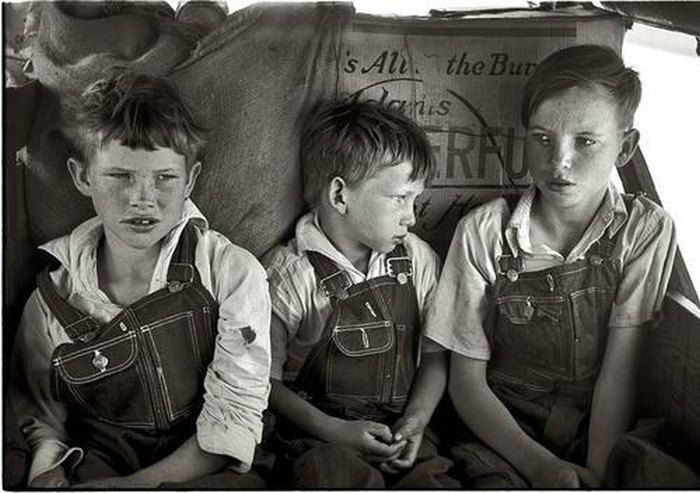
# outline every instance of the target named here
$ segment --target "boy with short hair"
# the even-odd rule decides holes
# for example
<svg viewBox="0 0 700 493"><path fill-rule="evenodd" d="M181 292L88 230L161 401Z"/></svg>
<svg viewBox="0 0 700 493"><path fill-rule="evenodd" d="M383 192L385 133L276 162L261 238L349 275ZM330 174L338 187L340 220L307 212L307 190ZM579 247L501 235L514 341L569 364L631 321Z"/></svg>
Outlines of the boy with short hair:
<svg viewBox="0 0 700 493"><path fill-rule="evenodd" d="M269 392L269 298L265 272L254 257L213 230L189 197L199 174L203 132L173 87L162 79L125 72L117 72L90 85L79 102L79 145L75 157L68 159L68 168L78 191L92 199L97 216L76 227L71 234L41 246L58 261L58 269L39 273L38 286L26 304L16 340L12 400L18 420L33 454L28 486L54 488L76 484L88 488L108 487L145 488L165 483L182 487L262 487L265 482L248 471L262 428L261 418ZM230 463L232 469L209 475Z"/></svg>
<svg viewBox="0 0 700 493"><path fill-rule="evenodd" d="M458 414L481 441L458 445L455 458L470 476L468 487L570 487L599 485L604 476L607 458L617 438L631 427L634 412L636 371L644 328L659 311L671 271L675 246L674 226L667 212L646 198L621 195L611 181L612 169L625 165L636 149L640 133L631 126L642 89L636 73L625 65L614 50L598 45L574 46L552 54L540 64L526 86L521 114L526 131L526 158L534 185L516 202L499 198L470 212L457 226L427 324L427 336L452 351L449 390Z"/></svg>
<svg viewBox="0 0 700 493"><path fill-rule="evenodd" d="M391 110L365 102L338 102L325 105L314 115L304 132L301 147L305 199L313 208L297 222L295 239L271 252L267 260L273 314L271 328L272 356L270 408L278 418L277 437L280 455L289 459L289 476L285 486L295 488L458 487L459 483L445 475L452 462L438 455L427 425L446 384L446 352L421 341L422 315L431 303L439 269L439 259L427 244L408 231L415 223L414 202L434 172L434 160L425 134L413 121Z"/></svg>

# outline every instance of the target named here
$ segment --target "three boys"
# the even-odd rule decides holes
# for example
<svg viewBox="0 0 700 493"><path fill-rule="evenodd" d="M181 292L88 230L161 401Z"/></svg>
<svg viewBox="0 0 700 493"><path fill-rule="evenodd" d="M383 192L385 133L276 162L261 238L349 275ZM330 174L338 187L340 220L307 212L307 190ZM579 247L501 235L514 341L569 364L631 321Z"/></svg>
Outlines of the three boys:
<svg viewBox="0 0 700 493"><path fill-rule="evenodd" d="M274 440L288 466L285 487L459 487L446 473L452 462L438 454L428 423L445 387L447 358L441 346L451 350L450 393L460 416L480 440L457 447L472 486L592 486L600 483L612 444L630 425L641 328L657 313L668 281L675 243L672 221L664 211L646 199L623 197L610 182L611 170L628 162L639 140L631 122L640 97L639 81L611 49L583 45L558 52L540 64L527 86L523 106L527 159L534 185L518 202L499 199L470 212L458 225L437 290L439 261L433 250L408 230L415 221L412 205L435 170L429 145L421 129L405 117L367 103L334 104L317 113L305 131L302 146L305 198L313 209L299 220L293 241L272 251L267 260L272 312L270 323L263 275L252 258L206 228L190 229L188 218L200 217L187 198L200 168L178 143L194 140L192 128L144 142L137 129L97 126L98 146L87 151L89 166L73 159L69 167L77 188L92 198L99 217L47 247L64 265L41 281L26 310L18 342L30 398L17 397L24 426L35 447L32 486L61 486L61 464L84 452L64 444L73 431L65 414L78 411L81 426L104 438L94 449L109 449L116 435L102 430L105 421L136 434L147 409L155 427L190 421L197 384L206 373L204 404L197 423L199 444L180 430L154 465L136 455L145 442L130 439L128 452L109 450L113 457L126 457L128 464L109 463L110 471L143 481L102 483L106 485L151 485L145 478L185 471L203 475L221 466L222 460L201 450L231 456L249 465L267 390L267 328L269 322L272 353L270 406L279 418ZM136 344L184 361L177 347L199 347L184 404L173 413L168 398L116 416L103 415L95 390L132 367L143 369L127 377L128 386L109 384L110 395L138 384L181 381L179 370L168 376L166 365L132 356ZM128 308L157 293L193 290L207 301L190 311L206 314L181 326L189 329L190 341L158 340L157 328L187 317L177 310L157 315ZM211 341L212 294L220 304L219 336L211 368L204 373L212 352L192 342ZM107 327L81 343L97 326L66 314L61 297ZM510 482L493 484L478 464L501 464ZM104 476L102 458L93 476L75 469L80 480ZM188 237L197 238L195 258L184 252ZM58 375L50 390L48 374ZM190 468L177 468L187 456ZM73 333L72 324L86 327Z"/></svg>

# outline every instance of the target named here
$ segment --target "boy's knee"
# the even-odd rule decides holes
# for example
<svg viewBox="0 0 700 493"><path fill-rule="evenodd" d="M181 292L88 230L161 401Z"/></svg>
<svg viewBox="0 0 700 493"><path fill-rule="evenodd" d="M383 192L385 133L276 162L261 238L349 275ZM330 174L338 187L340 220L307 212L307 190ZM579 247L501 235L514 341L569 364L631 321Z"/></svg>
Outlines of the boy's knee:
<svg viewBox="0 0 700 493"><path fill-rule="evenodd" d="M358 451L347 447L326 443L313 448L297 459L292 468L290 487L297 488L384 488L385 484L382 474L375 468L363 459Z"/></svg>
<svg viewBox="0 0 700 493"><path fill-rule="evenodd" d="M458 444L451 448L450 453L455 463L455 473L464 487L484 489L498 489L527 488L528 484L508 462L494 451L485 445L475 442L463 443Z"/></svg>

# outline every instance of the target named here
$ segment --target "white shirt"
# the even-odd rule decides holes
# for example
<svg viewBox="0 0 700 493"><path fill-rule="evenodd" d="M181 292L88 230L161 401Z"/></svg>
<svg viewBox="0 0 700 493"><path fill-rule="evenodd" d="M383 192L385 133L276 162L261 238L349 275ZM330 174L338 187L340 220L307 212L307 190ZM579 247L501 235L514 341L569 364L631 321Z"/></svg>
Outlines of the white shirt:
<svg viewBox="0 0 700 493"><path fill-rule="evenodd" d="M270 304L265 271L253 255L232 243L222 235L209 229L205 218L191 201L187 199L179 224L164 238L150 284L149 293L164 288L170 261L186 223L192 218L201 225L195 255L195 264L200 274L203 285L219 303L219 317L214 355L205 377L204 405L197 421L197 437L200 447L208 452L230 456L238 461L234 468L243 472L250 468L256 443L260 441L262 430L262 412L266 408L269 388L270 343L269 338ZM18 420L33 453L29 480L65 461L67 466L79 462L83 451L66 446L67 437L63 427L67 411L63 404L53 399L50 390L51 355L57 346L71 341L36 289L26 304L17 334L12 392L12 400ZM103 227L99 218L95 217L81 224L69 235L49 242L40 247L59 260L61 267L50 274L57 292L72 305L103 323L107 323L124 309L114 304L99 287L96 264L97 247L103 234ZM239 329L248 325L257 335L248 345Z"/></svg>
<svg viewBox="0 0 700 493"><path fill-rule="evenodd" d="M271 332L272 358L271 377L280 380L291 381L295 379L311 349L321 337L332 308L330 300L318 285L313 267L308 258L306 251L315 251L326 256L347 272L354 284L387 274L385 263L386 255L373 251L370 256L367 273L361 272L339 251L335 248L320 227L316 211L312 211L301 217L297 224L295 237L287 244L276 247L263 260L268 273L273 314L284 324L284 331L277 330L277 326L273 324ZM440 259L429 245L415 235L409 233L404 242L408 256L412 259L413 275L421 318L432 303L440 267ZM434 345L424 346L423 351L442 350Z"/></svg>

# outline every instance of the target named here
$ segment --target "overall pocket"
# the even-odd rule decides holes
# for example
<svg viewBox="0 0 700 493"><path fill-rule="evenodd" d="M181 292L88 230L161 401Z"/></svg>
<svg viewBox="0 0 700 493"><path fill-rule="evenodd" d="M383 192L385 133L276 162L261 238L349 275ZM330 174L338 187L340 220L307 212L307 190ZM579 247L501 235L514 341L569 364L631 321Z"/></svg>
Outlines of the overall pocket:
<svg viewBox="0 0 700 493"><path fill-rule="evenodd" d="M518 295L501 297L497 301L498 308L497 321L494 330L494 354L496 362L510 366L518 366L518 362L524 362L532 367L559 372L566 372L570 364L570 336L571 330L566 323L564 309L564 300L562 296L548 297L541 297Z"/></svg>
<svg viewBox="0 0 700 493"><path fill-rule="evenodd" d="M326 363L326 393L330 396L350 396L376 400L381 396L381 385L386 372L393 374L392 360L386 357L395 344L395 338L393 322L386 320L376 322L342 325L333 328L332 343Z"/></svg>
<svg viewBox="0 0 700 493"><path fill-rule="evenodd" d="M159 385L165 404L168 418L171 422L188 415L200 401L203 390L204 374L210 361L204 361L202 357L203 351L202 344L212 342L203 340L202 335L205 331L198 332L194 318L194 313L188 310L152 322L141 328L154 356L154 364Z"/></svg>
<svg viewBox="0 0 700 493"><path fill-rule="evenodd" d="M139 366L137 359L139 351L138 342L134 331L129 331L107 340L85 344L63 344L55 350L52 360L54 372L54 395L60 400L98 418L121 425L147 428L155 426L155 420L142 370Z"/></svg>

